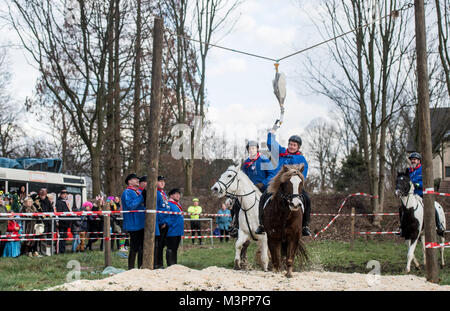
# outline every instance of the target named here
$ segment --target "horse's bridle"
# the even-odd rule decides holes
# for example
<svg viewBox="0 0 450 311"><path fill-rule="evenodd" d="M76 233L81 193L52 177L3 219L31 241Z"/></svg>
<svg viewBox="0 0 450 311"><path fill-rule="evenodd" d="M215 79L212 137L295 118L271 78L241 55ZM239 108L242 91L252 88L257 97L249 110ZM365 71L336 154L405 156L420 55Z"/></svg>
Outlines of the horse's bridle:
<svg viewBox="0 0 450 311"><path fill-rule="evenodd" d="M226 195L235 199L243 198L256 192L255 190L252 191L246 194L240 195L234 193L228 192L228 189L232 184L236 178L238 174L239 173L233 170L227 169L225 173L229 171L235 173L235 174L231 180L227 183L226 184L219 179L217 182L221 186L223 185L225 192ZM247 209L246 210L242 208L242 204L241 203L241 208L243 211L247 211L254 207L257 201L257 197L255 194L255 201L251 207ZM240 188L239 187L239 182L240 180L238 178L236 189Z"/></svg>
<svg viewBox="0 0 450 311"><path fill-rule="evenodd" d="M289 204L287 205L292 204L292 200L295 198L299 198L303 204L305 204L304 199L304 195L302 194L291 194L287 195L283 193L279 192L278 191L278 195L282 198L281 199L286 201Z"/></svg>

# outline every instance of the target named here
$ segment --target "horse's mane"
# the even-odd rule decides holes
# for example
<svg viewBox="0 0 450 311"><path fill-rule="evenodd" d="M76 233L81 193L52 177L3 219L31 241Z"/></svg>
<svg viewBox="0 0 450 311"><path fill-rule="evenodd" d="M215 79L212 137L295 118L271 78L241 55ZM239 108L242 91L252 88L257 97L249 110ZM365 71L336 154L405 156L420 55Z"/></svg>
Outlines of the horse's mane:
<svg viewBox="0 0 450 311"><path fill-rule="evenodd" d="M271 193L276 193L278 192L281 185L282 184L291 178L292 176L297 175L301 178L303 184L304 182L304 177L302 173L304 166L303 162L302 164L296 165L284 165L277 174L271 181L269 184L268 190L267 191Z"/></svg>

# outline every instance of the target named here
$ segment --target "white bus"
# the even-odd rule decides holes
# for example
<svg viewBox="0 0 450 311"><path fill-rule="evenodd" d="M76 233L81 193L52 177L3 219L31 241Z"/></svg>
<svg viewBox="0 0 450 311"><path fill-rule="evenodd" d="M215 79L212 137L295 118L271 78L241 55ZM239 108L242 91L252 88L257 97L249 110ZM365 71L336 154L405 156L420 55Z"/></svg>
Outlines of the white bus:
<svg viewBox="0 0 450 311"><path fill-rule="evenodd" d="M83 177L58 173L10 168L0 168L0 191L7 193L19 192L20 188L24 185L27 194L34 192L38 193L40 189L45 188L47 189L48 193L58 195L64 188L69 192L68 200L72 207L80 208L82 203L87 200L86 182L86 178Z"/></svg>

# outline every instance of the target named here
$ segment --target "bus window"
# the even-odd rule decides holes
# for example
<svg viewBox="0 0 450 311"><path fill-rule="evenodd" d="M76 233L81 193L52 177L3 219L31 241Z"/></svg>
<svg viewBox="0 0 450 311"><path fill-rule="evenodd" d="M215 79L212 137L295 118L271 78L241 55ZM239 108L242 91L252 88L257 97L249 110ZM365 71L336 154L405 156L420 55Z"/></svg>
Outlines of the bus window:
<svg viewBox="0 0 450 311"><path fill-rule="evenodd" d="M28 185L28 189L29 193L34 192L39 193L40 190L44 188L46 188L47 190L48 184L44 183L33 182L29 182Z"/></svg>
<svg viewBox="0 0 450 311"><path fill-rule="evenodd" d="M49 184L48 183L47 191L48 189L48 193L56 193L56 194L58 197L60 193L65 187L63 185ZM56 198L55 199L56 201Z"/></svg>
<svg viewBox="0 0 450 311"><path fill-rule="evenodd" d="M2 180L0 180L0 191L4 193L6 193L6 181Z"/></svg>
<svg viewBox="0 0 450 311"><path fill-rule="evenodd" d="M26 192L26 183L21 182L9 181L8 184L8 192L11 193L19 193L19 191L21 188L23 186Z"/></svg>

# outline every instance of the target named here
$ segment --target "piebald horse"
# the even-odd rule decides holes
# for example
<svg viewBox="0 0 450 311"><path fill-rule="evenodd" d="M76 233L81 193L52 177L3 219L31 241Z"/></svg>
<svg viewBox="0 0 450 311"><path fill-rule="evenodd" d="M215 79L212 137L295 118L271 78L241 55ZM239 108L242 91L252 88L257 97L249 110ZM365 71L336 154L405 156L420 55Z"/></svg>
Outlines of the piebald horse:
<svg viewBox="0 0 450 311"><path fill-rule="evenodd" d="M265 234L256 236L255 232L259 223L258 219L259 211L258 207L261 193L244 172L241 171L239 166L230 166L220 177L216 183L212 186L211 190L219 197L223 197L227 195L234 197L238 200L241 206L239 213L239 227L238 238L235 245L236 250L234 264L234 269L241 269L241 252L244 245L245 249L251 239L257 241L264 272L268 270L269 259L268 255L267 238Z"/></svg>
<svg viewBox="0 0 450 311"><path fill-rule="evenodd" d="M414 186L410 179L408 169L404 172L398 172L396 181L395 194L400 198L404 212L402 218L402 231L408 248L407 255L407 259L406 272L409 274L410 270L412 260L418 269L420 266L414 254L417 243L420 237L422 244L424 263L426 265L424 230L424 207L422 198L418 195L414 193ZM435 202L435 208L438 213L439 219L444 229L446 226L445 214L441 205L437 202ZM445 266L444 257L444 249L442 246L441 251L441 267ZM444 234L439 236L441 243L444 243Z"/></svg>

